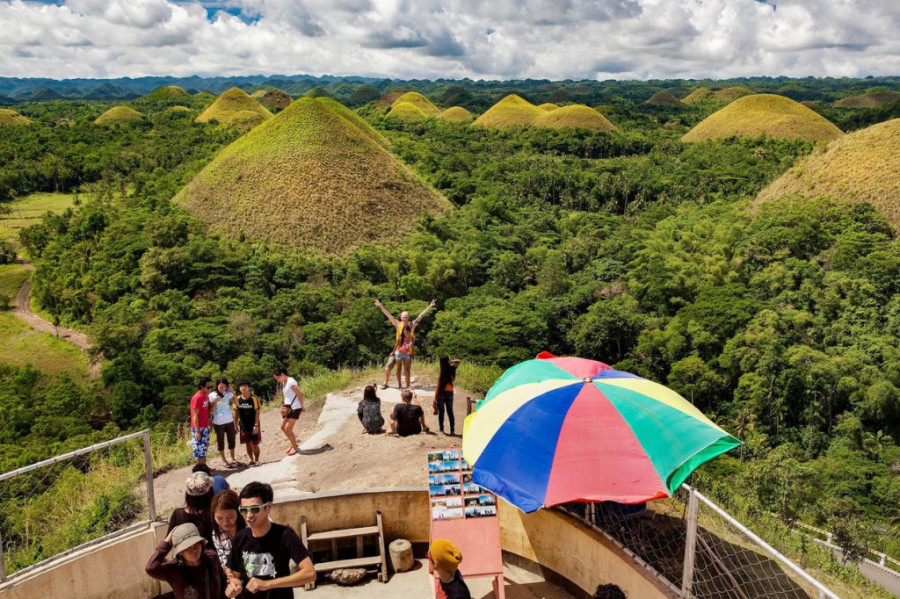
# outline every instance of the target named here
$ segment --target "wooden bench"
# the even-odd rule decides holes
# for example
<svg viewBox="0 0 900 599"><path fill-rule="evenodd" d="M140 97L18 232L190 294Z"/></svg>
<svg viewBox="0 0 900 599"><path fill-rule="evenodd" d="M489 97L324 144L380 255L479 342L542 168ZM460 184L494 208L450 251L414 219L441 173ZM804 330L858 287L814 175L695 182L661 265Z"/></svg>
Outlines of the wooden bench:
<svg viewBox="0 0 900 599"><path fill-rule="evenodd" d="M332 550L332 561L315 563L314 568L317 573L346 568L359 568L372 569L378 572L378 580L385 584L388 580L388 576L382 520L382 515L380 511L376 511L375 516L376 523L372 526L326 531L308 534L306 516L301 516L301 537L304 544L311 553L310 542L330 541ZM338 542L342 539L355 539L356 547L356 558L346 559L338 559ZM364 540L368 536L377 536L377 547L378 555L370 556L363 556ZM315 582L305 585L306 591L315 588Z"/></svg>

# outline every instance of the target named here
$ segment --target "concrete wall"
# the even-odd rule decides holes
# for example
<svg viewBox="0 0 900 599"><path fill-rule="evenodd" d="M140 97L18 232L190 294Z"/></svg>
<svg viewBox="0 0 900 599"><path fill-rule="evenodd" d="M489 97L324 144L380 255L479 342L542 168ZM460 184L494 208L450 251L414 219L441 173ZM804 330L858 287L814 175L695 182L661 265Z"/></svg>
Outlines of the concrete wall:
<svg viewBox="0 0 900 599"><path fill-rule="evenodd" d="M526 515L506 503L499 506L502 546L504 551L532 561L568 580L589 594L600 584L611 582L621 587L628 597L650 599L669 597L665 590L637 564L602 536L573 518L549 509ZM83 551L0 587L0 599L33 599L37 597L65 597L69 599L97 599L115 596L119 599L142 599L155 596L170 589L145 575L144 566L158 543L165 535L166 524L157 524L151 528ZM429 503L427 493L424 489L388 489L345 493L323 493L284 503L276 503L272 515L274 521L290 525L299 531L301 515L306 515L309 532L373 525L375 510L381 510L387 543L397 538L404 538L414 543L426 543L429 539Z"/></svg>

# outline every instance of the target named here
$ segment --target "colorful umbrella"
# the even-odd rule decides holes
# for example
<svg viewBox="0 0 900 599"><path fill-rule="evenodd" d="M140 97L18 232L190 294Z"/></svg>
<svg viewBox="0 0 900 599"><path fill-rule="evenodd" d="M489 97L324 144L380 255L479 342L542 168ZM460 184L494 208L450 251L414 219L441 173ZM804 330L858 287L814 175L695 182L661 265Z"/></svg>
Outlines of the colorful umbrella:
<svg viewBox="0 0 900 599"><path fill-rule="evenodd" d="M463 437L463 456L473 469L473 481L497 494L526 512L570 501L612 501L631 504L671 496L692 471L707 460L740 445L739 441L713 423L683 397L663 386L595 361L570 357L557 357L545 353L508 369L478 405L477 411L467 417Z"/></svg>

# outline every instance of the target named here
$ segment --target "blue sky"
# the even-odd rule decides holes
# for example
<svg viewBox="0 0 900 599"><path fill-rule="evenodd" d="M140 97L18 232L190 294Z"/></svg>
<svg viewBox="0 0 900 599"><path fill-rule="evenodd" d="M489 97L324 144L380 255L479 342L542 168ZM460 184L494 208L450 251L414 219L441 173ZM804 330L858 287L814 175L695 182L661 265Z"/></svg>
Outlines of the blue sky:
<svg viewBox="0 0 900 599"><path fill-rule="evenodd" d="M857 77L869 75L900 75L900 0L781 0L688 0L325 0L227 0L216 2L157 0L0 0L0 76L67 78L159 75L322 74L382 76L406 78L510 78L585 79L716 78L764 75Z"/></svg>

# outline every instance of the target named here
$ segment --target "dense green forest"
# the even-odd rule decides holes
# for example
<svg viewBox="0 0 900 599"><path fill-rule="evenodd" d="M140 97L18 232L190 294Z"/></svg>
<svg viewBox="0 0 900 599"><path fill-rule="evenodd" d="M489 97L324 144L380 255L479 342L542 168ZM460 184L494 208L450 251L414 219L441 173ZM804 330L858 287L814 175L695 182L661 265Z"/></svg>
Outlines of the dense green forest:
<svg viewBox="0 0 900 599"><path fill-rule="evenodd" d="M83 205L23 231L19 242L36 264L32 288L40 306L62 322L88 329L105 360L100 381L83 388L66 379L41 383L34 370L0 369L0 435L20 443L0 446L0 470L6 470L115 431L183 421L197 375L249 377L260 391L271 391L271 367L284 363L301 375L325 368L374 364L385 356L393 335L373 301L379 297L391 311L419 312L435 296L439 310L419 328L422 356L448 355L504 368L544 351L590 357L669 385L745 442L740 452L716 460L695 475L704 490L736 509L772 512L835 530L854 543L875 542L873 525L889 525L900 500L900 348L900 245L888 221L867 204L850 208L830 198L811 201L786 198L751 210L750 201L759 190L815 148L812 143L755 138L686 145L679 138L713 109L648 106L635 98L648 87L637 82L634 90L597 101L622 133L523 129L501 132L432 120L407 125L383 116L385 110L370 102L359 111L390 139L394 153L457 207L444 218L421 217L415 233L386 247L366 246L341 259L213 235L169 201L189 177L238 134L217 126L193 124L191 114L156 112L141 126L105 128L90 124L110 103L61 101L20 106L20 111L42 125L11 131L0 139L0 197L11 198L36 191L78 190ZM846 131L895 116L898 108L852 109L817 108ZM805 79L780 83L814 91ZM896 535L887 544L900 551Z"/></svg>

